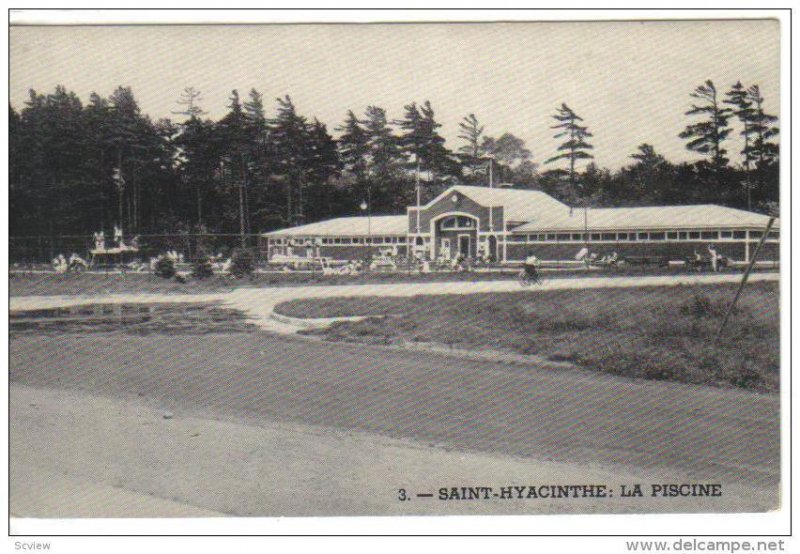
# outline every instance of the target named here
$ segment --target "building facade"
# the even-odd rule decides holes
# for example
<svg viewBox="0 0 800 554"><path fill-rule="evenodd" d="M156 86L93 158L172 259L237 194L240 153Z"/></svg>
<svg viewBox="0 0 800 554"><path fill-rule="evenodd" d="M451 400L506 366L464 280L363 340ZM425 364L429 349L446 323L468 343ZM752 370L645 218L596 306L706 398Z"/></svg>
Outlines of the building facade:
<svg viewBox="0 0 800 554"><path fill-rule="evenodd" d="M540 191L458 185L450 188L423 206L407 208L407 215L339 218L263 234L260 246L269 259L297 256L324 257L334 260L351 260L381 253L431 259L451 259L459 254L467 258L479 257L505 263L519 263L532 251L539 259L549 261L574 261L583 248L602 257L615 252L621 257L660 257L679 261L699 253L704 256L711 245L722 255L734 261L747 262L766 227L769 217L761 214L715 205L669 206L626 208L573 208ZM779 222L776 221L759 255L760 260L777 261L779 256Z"/></svg>

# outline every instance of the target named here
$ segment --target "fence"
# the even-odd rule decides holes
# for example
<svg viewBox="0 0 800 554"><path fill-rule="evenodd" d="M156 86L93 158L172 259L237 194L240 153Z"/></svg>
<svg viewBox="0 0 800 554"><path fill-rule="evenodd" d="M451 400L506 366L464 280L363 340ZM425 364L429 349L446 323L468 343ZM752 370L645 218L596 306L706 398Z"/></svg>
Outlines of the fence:
<svg viewBox="0 0 800 554"><path fill-rule="evenodd" d="M192 263L203 257L220 255L224 258L229 257L234 249L242 248L242 236L238 234L162 234L146 235L142 234L136 238L139 250L132 258L140 258L143 262L168 251L174 251L183 255L185 262ZM63 235L61 236L26 236L9 238L9 264L20 266L33 266L41 264L48 264L56 257L61 254L68 258L73 252L87 260L91 258L90 252L94 247L92 235ZM247 249L252 252L258 263L263 258L257 234L245 235ZM106 240L106 247L115 246L108 236ZM125 244L131 244L133 237L126 237Z"/></svg>

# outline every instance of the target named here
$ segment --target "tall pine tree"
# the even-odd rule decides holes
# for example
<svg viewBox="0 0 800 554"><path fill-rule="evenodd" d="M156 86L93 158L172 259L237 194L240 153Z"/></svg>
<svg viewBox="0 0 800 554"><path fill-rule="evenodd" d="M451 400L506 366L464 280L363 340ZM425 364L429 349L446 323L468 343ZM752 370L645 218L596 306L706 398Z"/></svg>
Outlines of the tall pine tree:
<svg viewBox="0 0 800 554"><path fill-rule="evenodd" d="M270 123L270 137L275 165L275 172L284 183L285 192L286 220L290 226L301 224L305 219L305 204L304 191L306 176L306 159L308 155L308 125L306 119L298 114L294 104L287 94L282 98L276 98L278 104L276 116Z"/></svg>
<svg viewBox="0 0 800 554"><path fill-rule="evenodd" d="M357 181L362 181L366 178L369 150L369 137L362 125L355 115L352 110L349 110L344 124L336 129L341 133L338 143L339 150L343 168L354 176Z"/></svg>
<svg viewBox="0 0 800 554"><path fill-rule="evenodd" d="M723 144L731 131L727 121L732 113L730 109L723 107L714 84L711 80L707 80L704 84L697 87L689 96L700 102L693 103L691 109L684 114L691 116L701 116L705 119L698 122L690 124L679 134L679 138L690 139L686 144L686 148L709 157L712 169L717 173L719 179L721 179L721 172L728 162Z"/></svg>
<svg viewBox="0 0 800 554"><path fill-rule="evenodd" d="M428 184L425 197L436 196L449 176L458 176L460 168L454 160L451 152L444 146L445 140L438 132L442 125L436 121L434 110L428 100L419 108L415 102L405 106L404 118L395 122L401 129L399 143L402 152L410 162L410 168L413 172L417 170L426 172Z"/></svg>
<svg viewBox="0 0 800 554"><path fill-rule="evenodd" d="M742 126L741 136L743 137L744 144L741 152L744 172L744 181L742 185L746 193L748 210L752 209L752 190L755 185L753 178L752 171L757 161L756 150L754 146L754 135L753 126L755 111L752 103L748 97L747 91L741 83L737 81L726 94L727 98L723 102L732 106L732 114L737 117Z"/></svg>
<svg viewBox="0 0 800 554"><path fill-rule="evenodd" d="M445 145L445 140L438 131L443 126L436 121L434 111L429 101L425 101L421 108L423 135L426 143L422 153L423 166L431 173L431 181L435 184L438 177L445 180L451 177L460 177L460 166L455 160L452 153Z"/></svg>
<svg viewBox="0 0 800 554"><path fill-rule="evenodd" d="M557 149L559 153L544 162L551 163L563 160L568 160L568 173L570 193L574 200L577 178L577 163L582 160L593 159L593 155L588 152L594 147L586 141L593 136L585 125L580 125L584 120L563 102L553 117L558 123L550 128L559 130L553 138L566 138Z"/></svg>
<svg viewBox="0 0 800 554"><path fill-rule="evenodd" d="M376 106L368 106L365 113L365 118L361 123L367 135L368 160L367 173L367 180L373 207L372 212L394 212L411 197L404 189L403 176L404 172L405 158L399 144L398 138L390 126L384 109Z"/></svg>
<svg viewBox="0 0 800 554"><path fill-rule="evenodd" d="M747 92L747 99L753 104L752 127L752 131L755 136L753 148L755 157L759 165L771 164L777 160L779 148L772 140L778 135L779 131L778 127L774 124L777 120L776 116L766 113L763 107L764 99L761 93L758 85L752 85Z"/></svg>
<svg viewBox="0 0 800 554"><path fill-rule="evenodd" d="M474 112L463 118L459 125L460 132L459 137L465 142L459 149L461 156L467 175L471 179L476 179L477 174L482 172L485 165L481 160L482 151L481 142L485 127L480 124Z"/></svg>

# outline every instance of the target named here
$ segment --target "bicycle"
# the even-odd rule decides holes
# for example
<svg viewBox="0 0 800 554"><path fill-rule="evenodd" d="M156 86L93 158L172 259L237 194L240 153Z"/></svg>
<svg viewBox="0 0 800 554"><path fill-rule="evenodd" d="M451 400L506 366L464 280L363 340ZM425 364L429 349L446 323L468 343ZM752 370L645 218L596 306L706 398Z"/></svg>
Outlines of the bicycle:
<svg viewBox="0 0 800 554"><path fill-rule="evenodd" d="M535 276L530 275L526 270L527 269L522 269L518 275L518 280L521 286L528 287L535 284L541 286L544 282L540 274L537 272Z"/></svg>

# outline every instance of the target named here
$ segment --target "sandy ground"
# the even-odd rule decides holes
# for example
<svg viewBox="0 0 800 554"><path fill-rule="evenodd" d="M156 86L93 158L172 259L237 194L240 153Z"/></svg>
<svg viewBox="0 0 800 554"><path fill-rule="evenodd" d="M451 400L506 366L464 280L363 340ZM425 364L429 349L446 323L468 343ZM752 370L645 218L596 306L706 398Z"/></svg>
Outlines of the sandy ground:
<svg viewBox="0 0 800 554"><path fill-rule="evenodd" d="M774 506L775 500L760 489L726 484L722 498L620 498L620 485L694 481L679 472L631 472L594 465L545 462L508 456L449 451L410 441L299 424L267 423L256 425L240 420L177 414L165 420L164 411L143 403L80 393L13 385L11 391L11 512L13 517L163 517L360 515L577 513L594 512L686 512L762 511ZM502 486L546 484L607 484L616 494L611 498L444 501L438 499L438 488L456 486L489 486L498 492ZM412 500L398 501L399 488L406 488ZM433 493L435 498L418 498L417 493Z"/></svg>

